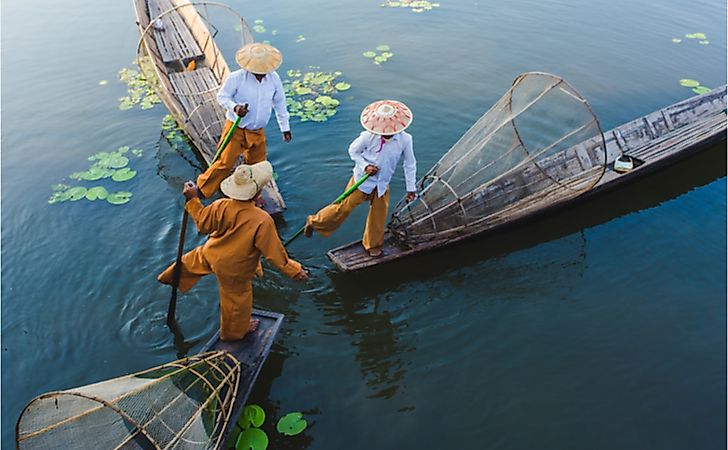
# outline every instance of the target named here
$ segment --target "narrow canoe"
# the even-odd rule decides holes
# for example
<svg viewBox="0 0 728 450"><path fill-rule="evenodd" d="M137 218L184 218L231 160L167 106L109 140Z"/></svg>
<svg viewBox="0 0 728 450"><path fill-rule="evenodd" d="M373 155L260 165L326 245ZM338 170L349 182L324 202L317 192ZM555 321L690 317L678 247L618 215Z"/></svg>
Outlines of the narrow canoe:
<svg viewBox="0 0 728 450"><path fill-rule="evenodd" d="M216 153L218 141L225 121L225 111L216 99L217 92L230 71L227 64L196 7L208 5L227 9L241 21L243 44L253 42L253 37L243 18L230 8L217 3L201 2L190 3L186 0L133 0L136 14L136 23L140 32L139 53L147 55L159 82L152 83L157 93L179 125L189 138L196 149L209 165ZM272 214L284 211L286 206L275 181L271 181L263 190L266 211ZM185 70L192 59L196 66L194 70Z"/></svg>
<svg viewBox="0 0 728 450"><path fill-rule="evenodd" d="M328 256L339 270L346 272L359 270L397 260L426 251L457 243L469 238L504 229L561 209L642 178L646 175L675 163L726 140L726 85L706 93L687 99L624 124L604 133L608 165L604 174L596 185L581 195L565 201L549 201L548 197L529 204L521 204L495 213L477 226L462 229L441 237L435 236L424 242L404 242L388 230L385 236L384 256L371 259L358 241L330 250ZM614 170L614 162L622 154L633 157L639 163L630 172L620 173ZM578 151L573 151L571 157L576 165L580 156Z"/></svg>

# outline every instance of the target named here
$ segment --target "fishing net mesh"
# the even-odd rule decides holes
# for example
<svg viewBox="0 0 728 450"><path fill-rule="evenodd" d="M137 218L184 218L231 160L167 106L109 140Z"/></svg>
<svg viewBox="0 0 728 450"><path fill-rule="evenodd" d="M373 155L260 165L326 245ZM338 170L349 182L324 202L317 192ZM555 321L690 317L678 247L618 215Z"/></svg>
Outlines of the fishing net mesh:
<svg viewBox="0 0 728 450"><path fill-rule="evenodd" d="M400 202L395 208L389 230L403 242L420 242L461 234L469 234L495 225L515 216L522 215L548 204L573 198L592 188L603 175L606 164L606 148L598 121L585 99L561 78L546 73L528 73L518 76L511 88L487 113L483 115L419 182L420 193L417 200L411 203Z"/></svg>
<svg viewBox="0 0 728 450"><path fill-rule="evenodd" d="M156 0L143 3L149 18L148 22L140 24L142 34L138 47L138 64L142 73L159 96L163 98L178 123L188 131L188 135L198 149L215 148L226 119L224 109L218 104L216 96L222 83L230 72L224 55L233 55L241 46L254 42L253 33L243 17L226 5L213 2L190 2L186 0Z"/></svg>
<svg viewBox="0 0 728 450"><path fill-rule="evenodd" d="M208 352L134 374L70 390L45 394L31 401L22 413L17 426L17 444L20 449L95 448L102 449L202 449L215 448L220 442L231 415L240 377L240 363L228 352Z"/></svg>

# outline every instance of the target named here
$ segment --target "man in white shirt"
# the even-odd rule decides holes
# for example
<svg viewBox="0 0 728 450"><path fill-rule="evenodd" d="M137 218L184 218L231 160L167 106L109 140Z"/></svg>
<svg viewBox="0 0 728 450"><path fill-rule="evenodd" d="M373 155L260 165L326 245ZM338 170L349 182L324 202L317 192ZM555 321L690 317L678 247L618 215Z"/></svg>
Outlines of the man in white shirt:
<svg viewBox="0 0 728 450"><path fill-rule="evenodd" d="M213 195L222 181L229 176L238 158L244 154L245 163L250 165L266 160L266 140L264 129L270 118L272 109L275 109L277 120L285 142L291 142L291 135L285 95L280 77L275 71L282 63L282 55L277 49L267 44L253 43L242 47L236 54L236 59L242 68L229 74L217 95L218 101L226 110L226 122L222 131L221 142L238 115L241 119L227 146L219 157L197 180L199 191L207 198Z"/></svg>
<svg viewBox="0 0 728 450"><path fill-rule="evenodd" d="M307 219L304 234L309 238L315 230L324 236L328 236L335 231L358 205L368 201L370 206L362 242L363 246L371 257L381 257L389 203L389 184L398 163L402 157L408 201L414 200L416 195L416 161L413 150L412 136L404 131L412 122L412 114L409 108L401 102L390 100L381 100L371 104L364 109L361 115L361 123L366 130L349 146L349 155L355 164L352 177L347 185L347 189L363 177L365 173L370 175L354 192L339 203L329 205Z"/></svg>

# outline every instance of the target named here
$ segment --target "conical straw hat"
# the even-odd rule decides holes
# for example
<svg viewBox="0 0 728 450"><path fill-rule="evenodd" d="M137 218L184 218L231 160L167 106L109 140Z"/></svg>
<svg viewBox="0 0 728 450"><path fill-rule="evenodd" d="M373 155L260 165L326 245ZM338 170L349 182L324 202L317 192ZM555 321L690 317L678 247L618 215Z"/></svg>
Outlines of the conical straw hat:
<svg viewBox="0 0 728 450"><path fill-rule="evenodd" d="M366 130L379 135L389 135L398 133L406 129L411 123L413 119L413 115L411 111L404 103L393 100L381 100L370 104L362 111L360 119L362 125Z"/></svg>
<svg viewBox="0 0 728 450"><path fill-rule="evenodd" d="M271 45L263 43L251 43L240 48L236 54L236 60L243 69L255 74L267 74L277 69L280 65L282 61L282 55L280 51Z"/></svg>
<svg viewBox="0 0 728 450"><path fill-rule="evenodd" d="M251 199L271 180L273 171L271 165L268 161L265 161L251 165L243 164L237 167L233 174L220 183L220 188L223 193L229 197L237 200L246 201Z"/></svg>

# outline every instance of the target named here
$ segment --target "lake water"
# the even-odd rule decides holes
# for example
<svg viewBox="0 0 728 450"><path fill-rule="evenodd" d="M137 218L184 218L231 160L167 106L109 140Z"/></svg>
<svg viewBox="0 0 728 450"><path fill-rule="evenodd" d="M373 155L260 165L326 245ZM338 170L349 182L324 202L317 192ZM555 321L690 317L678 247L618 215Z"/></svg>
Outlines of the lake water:
<svg viewBox="0 0 728 450"><path fill-rule="evenodd" d="M726 149L723 145L633 186L527 227L361 274L336 274L324 251L360 237L366 212L363 207L331 238L300 239L289 248L293 256L311 268L311 281L302 287L272 270L255 287L255 306L284 313L287 319L250 399L266 408L271 448L363 449L519 449L528 448L659 449L726 448ZM158 140L164 107L119 111L116 105L127 89L115 76L135 58L138 35L131 1L61 2L9 0L2 10L2 448L13 448L14 425L23 406L37 394L86 384L150 367L198 350L217 329L217 286L213 279L204 280L178 303L178 318L187 342L181 349L164 324L169 291L154 278L175 256L181 210L180 182L195 170ZM324 124L292 122L293 142L284 146L272 119L268 129L270 157L289 208L279 230L284 237L294 232L308 215L338 195L349 177L348 143L359 133L358 114L367 103L380 98L400 98L414 110L413 133L419 173L424 173L508 88L521 71L545 71L563 76L591 102L605 130L693 95L677 81L691 77L712 88L726 83L726 10L724 1L531 1L441 0L441 7L418 14L403 8L381 8L378 0L340 2L281 0L229 3L250 21L262 18L268 31L255 39L269 39L285 54L281 71L312 66L341 73L350 85L337 115ZM50 186L89 166L88 156L124 145L143 148L143 157L131 159L138 176L123 186L134 194L131 203L121 206L85 201L49 205ZM275 418L290 411L304 411L310 426L301 436L283 438L275 432ZM361 55L379 44L390 44L394 57L379 67ZM685 38L677 45L671 39L698 32L707 34L708 46ZM404 194L401 169L392 183L393 199ZM203 240L188 233L187 249Z"/></svg>

